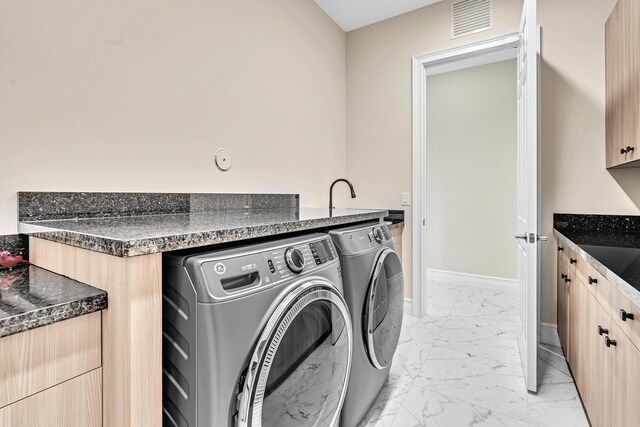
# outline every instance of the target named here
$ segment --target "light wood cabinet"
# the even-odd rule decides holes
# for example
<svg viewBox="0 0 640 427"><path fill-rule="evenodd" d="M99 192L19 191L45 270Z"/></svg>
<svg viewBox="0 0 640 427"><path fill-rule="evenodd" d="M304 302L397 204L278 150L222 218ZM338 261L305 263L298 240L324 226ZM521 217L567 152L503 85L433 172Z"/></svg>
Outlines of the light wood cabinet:
<svg viewBox="0 0 640 427"><path fill-rule="evenodd" d="M568 276L568 268L562 256L563 245L559 243L558 250L558 257L557 264L558 268L557 295L557 328L560 341L563 349L568 350L568 331L569 309L568 287L566 279Z"/></svg>
<svg viewBox="0 0 640 427"><path fill-rule="evenodd" d="M404 227L404 223L397 223L388 226L389 230L395 243L396 251L400 259L402 259L402 236Z"/></svg>
<svg viewBox="0 0 640 427"><path fill-rule="evenodd" d="M611 362L611 425L615 427L620 426L637 426L640 422L640 352L617 325L613 323L609 339L613 341L609 347Z"/></svg>
<svg viewBox="0 0 640 427"><path fill-rule="evenodd" d="M584 367L585 376L581 394L592 426L611 426L611 353L605 344L605 338L612 330L612 320L593 295L589 295L586 301L586 339L584 351L586 356Z"/></svg>
<svg viewBox="0 0 640 427"><path fill-rule="evenodd" d="M104 374L102 386L103 414L103 426L108 427L162 426L162 257L160 253L131 257L118 257L69 246L56 242L30 237L30 261L35 265L107 291L109 300L108 309L102 311L102 370Z"/></svg>
<svg viewBox="0 0 640 427"><path fill-rule="evenodd" d="M97 427L102 426L102 405L101 401L102 385L102 376L101 367L69 380L59 385L45 390L0 409L0 426L21 427L54 427L58 426L71 427Z"/></svg>
<svg viewBox="0 0 640 427"><path fill-rule="evenodd" d="M640 108L640 3L636 0L619 0L606 23L605 29L606 119L606 168L621 167L640 167Z"/></svg>
<svg viewBox="0 0 640 427"><path fill-rule="evenodd" d="M582 282L578 280L573 272L569 270L569 275L567 284L568 290L569 307L568 326L568 361L572 371L578 389L584 389L585 375L587 375L585 367L587 355L584 349L587 344L587 332L588 300L591 296Z"/></svg>
<svg viewBox="0 0 640 427"><path fill-rule="evenodd" d="M56 385L101 366L101 313L96 312L5 337L0 339L0 407L4 406Z"/></svg>
<svg viewBox="0 0 640 427"><path fill-rule="evenodd" d="M102 426L102 353L101 312L88 314L1 338L0 343L0 426L22 427L69 426Z"/></svg>
<svg viewBox="0 0 640 427"><path fill-rule="evenodd" d="M623 427L640 424L640 309L612 284L591 266L586 266L587 261L577 254L574 270L568 262L572 257L564 254L566 247L566 241L558 238L558 332L563 349L592 426ZM620 309L626 313L626 321L620 314Z"/></svg>

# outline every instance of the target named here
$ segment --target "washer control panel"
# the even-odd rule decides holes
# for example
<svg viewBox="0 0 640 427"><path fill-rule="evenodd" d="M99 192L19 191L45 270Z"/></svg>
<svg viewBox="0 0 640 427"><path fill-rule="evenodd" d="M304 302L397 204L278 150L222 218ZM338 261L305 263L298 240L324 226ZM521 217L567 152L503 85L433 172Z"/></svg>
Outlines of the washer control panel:
<svg viewBox="0 0 640 427"><path fill-rule="evenodd" d="M311 252L315 261L316 265L321 265L336 258L336 251L330 239L326 239L317 242L313 242L309 244Z"/></svg>
<svg viewBox="0 0 640 427"><path fill-rule="evenodd" d="M264 258L268 267L271 275L284 279L300 274L309 272L325 263L337 258L337 254L334 246L330 238L325 239L303 244L286 247L263 253Z"/></svg>
<svg viewBox="0 0 640 427"><path fill-rule="evenodd" d="M251 246L242 246L225 250L198 255L188 258L187 263L196 267L203 277L206 286L208 297L202 300L218 301L238 297L264 287L275 285L283 281L290 280L309 274L331 263L339 263L336 249L330 236L318 233L306 238L297 238L285 239L277 244L264 243Z"/></svg>

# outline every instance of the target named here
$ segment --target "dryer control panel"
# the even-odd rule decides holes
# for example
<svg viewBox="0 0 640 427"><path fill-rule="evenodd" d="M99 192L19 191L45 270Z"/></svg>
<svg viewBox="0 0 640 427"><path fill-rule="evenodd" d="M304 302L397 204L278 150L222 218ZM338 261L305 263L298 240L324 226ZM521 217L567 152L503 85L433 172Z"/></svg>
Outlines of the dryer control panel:
<svg viewBox="0 0 640 427"><path fill-rule="evenodd" d="M386 224L377 224L366 227L334 231L330 232L333 236L343 253L348 254L358 254L380 246L387 243L392 240L392 236Z"/></svg>

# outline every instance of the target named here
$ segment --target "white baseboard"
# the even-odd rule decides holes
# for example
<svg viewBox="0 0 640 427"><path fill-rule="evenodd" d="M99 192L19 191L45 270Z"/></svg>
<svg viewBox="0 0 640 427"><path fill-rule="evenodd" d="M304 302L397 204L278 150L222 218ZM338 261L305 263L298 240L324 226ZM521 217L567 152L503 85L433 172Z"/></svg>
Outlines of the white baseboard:
<svg viewBox="0 0 640 427"><path fill-rule="evenodd" d="M404 313L407 314L413 314L413 308L412 299L406 298L404 300Z"/></svg>
<svg viewBox="0 0 640 427"><path fill-rule="evenodd" d="M507 290L511 290L515 291L517 283L516 279L510 279L495 277L470 274L431 269L427 269L427 281L435 281L456 286L477 286L494 289Z"/></svg>
<svg viewBox="0 0 640 427"><path fill-rule="evenodd" d="M543 344L551 345L555 346L560 347L560 343L559 338L557 331L557 325L543 322L540 322L540 342Z"/></svg>

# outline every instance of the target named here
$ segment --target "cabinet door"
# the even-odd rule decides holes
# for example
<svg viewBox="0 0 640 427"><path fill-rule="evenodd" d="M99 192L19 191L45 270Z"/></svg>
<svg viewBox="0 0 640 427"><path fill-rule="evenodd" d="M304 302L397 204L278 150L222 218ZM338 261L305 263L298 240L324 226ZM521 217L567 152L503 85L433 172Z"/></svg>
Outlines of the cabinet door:
<svg viewBox="0 0 640 427"><path fill-rule="evenodd" d="M611 353L605 344L605 335L611 331L612 320L593 295L588 295L586 308L587 314L586 338L584 366L584 388L580 390L592 427L607 427L611 425Z"/></svg>
<svg viewBox="0 0 640 427"><path fill-rule="evenodd" d="M622 64L623 70L623 116L622 120L623 132L623 146L627 151L624 158L625 162L632 162L640 159L640 34L640 2L636 0L620 0L620 6L624 18L623 27L623 60Z"/></svg>
<svg viewBox="0 0 640 427"><path fill-rule="evenodd" d="M389 227L390 232L394 240L396 252L401 260L402 258L402 236L404 225L393 225Z"/></svg>
<svg viewBox="0 0 640 427"><path fill-rule="evenodd" d="M616 166L624 162L624 154L621 154L622 144L622 99L621 95L622 83L622 68L620 65L623 55L622 36L622 19L620 7L615 7L606 23L605 30L605 37L606 113L606 163L607 167L611 167Z"/></svg>
<svg viewBox="0 0 640 427"><path fill-rule="evenodd" d="M606 111L606 141L607 167L613 167L634 162L640 158L640 3L636 0L619 0L606 23L605 35Z"/></svg>
<svg viewBox="0 0 640 427"><path fill-rule="evenodd" d="M558 333L561 345L566 355L568 351L567 329L568 325L568 311L567 288L564 277L568 272L561 255L559 253L557 261L557 268L558 272L557 283L557 325Z"/></svg>
<svg viewBox="0 0 640 427"><path fill-rule="evenodd" d="M568 294L569 306L568 329L568 361L575 380L576 385L579 390L584 390L584 385L585 371L584 366L586 339L586 315L588 311L586 307L589 294L585 287L576 277L574 272L569 270Z"/></svg>
<svg viewBox="0 0 640 427"><path fill-rule="evenodd" d="M614 323L611 324L610 339L615 340L615 346L607 347L610 351L611 363L611 418L613 427L637 426L640 422L640 352L623 333L621 329Z"/></svg>

